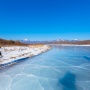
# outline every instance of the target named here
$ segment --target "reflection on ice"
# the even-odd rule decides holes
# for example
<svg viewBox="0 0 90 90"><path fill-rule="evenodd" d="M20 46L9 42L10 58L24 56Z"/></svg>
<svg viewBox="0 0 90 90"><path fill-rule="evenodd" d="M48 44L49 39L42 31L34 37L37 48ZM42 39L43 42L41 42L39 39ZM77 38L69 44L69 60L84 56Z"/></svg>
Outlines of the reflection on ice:
<svg viewBox="0 0 90 90"><path fill-rule="evenodd" d="M90 47L74 47L60 46L56 46L58 47L54 47L49 51L44 53L38 56L28 59L27 60L16 64L16 65L5 68L1 70L0 71L0 90L90 90Z"/></svg>

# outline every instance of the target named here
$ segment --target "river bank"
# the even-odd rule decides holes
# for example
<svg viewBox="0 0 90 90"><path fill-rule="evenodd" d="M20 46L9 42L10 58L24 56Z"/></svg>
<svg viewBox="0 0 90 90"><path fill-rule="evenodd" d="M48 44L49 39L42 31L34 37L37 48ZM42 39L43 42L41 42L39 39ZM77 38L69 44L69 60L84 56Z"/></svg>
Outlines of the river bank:
<svg viewBox="0 0 90 90"><path fill-rule="evenodd" d="M28 46L12 46L2 47L2 56L4 56L0 58L0 66L9 65L10 65L17 62L27 58L31 58L32 57L40 54L44 52L45 52L51 48L50 46L46 45L30 45Z"/></svg>

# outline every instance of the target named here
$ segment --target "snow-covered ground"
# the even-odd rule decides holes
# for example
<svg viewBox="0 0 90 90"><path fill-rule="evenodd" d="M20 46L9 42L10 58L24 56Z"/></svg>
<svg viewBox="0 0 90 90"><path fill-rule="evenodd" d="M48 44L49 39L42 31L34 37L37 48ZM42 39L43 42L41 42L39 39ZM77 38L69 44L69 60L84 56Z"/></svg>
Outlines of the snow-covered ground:
<svg viewBox="0 0 90 90"><path fill-rule="evenodd" d="M85 44L80 45L76 44L48 44L46 45L51 45L62 46L90 46L90 44L87 44L83 45Z"/></svg>
<svg viewBox="0 0 90 90"><path fill-rule="evenodd" d="M84 45L82 44L83 45L73 44L61 44L61 46L90 46L90 45L86 44L88 45Z"/></svg>
<svg viewBox="0 0 90 90"><path fill-rule="evenodd" d="M2 49L2 57L0 59L0 65L1 65L4 64L2 65L13 62L14 61L18 61L16 60L21 59L34 56L46 51L50 49L50 46L44 45L32 45L28 46L14 46L4 47L0 48Z"/></svg>

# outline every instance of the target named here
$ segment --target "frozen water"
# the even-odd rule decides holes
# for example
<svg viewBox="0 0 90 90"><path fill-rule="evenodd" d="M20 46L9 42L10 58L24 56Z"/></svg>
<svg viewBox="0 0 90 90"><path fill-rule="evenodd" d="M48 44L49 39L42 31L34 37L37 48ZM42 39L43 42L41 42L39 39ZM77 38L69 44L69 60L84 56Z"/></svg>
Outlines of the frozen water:
<svg viewBox="0 0 90 90"><path fill-rule="evenodd" d="M53 47L51 50L40 55L26 60L22 62L18 63L15 65L4 68L0 70L0 90L90 90L90 47L84 46L83 47L77 46L53 46Z"/></svg>

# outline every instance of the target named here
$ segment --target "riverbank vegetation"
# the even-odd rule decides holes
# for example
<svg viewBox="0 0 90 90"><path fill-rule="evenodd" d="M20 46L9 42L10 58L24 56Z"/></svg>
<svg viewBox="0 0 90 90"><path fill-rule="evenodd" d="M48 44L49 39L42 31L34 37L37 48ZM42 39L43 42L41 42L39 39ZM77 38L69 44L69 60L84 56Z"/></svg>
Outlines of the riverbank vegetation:
<svg viewBox="0 0 90 90"><path fill-rule="evenodd" d="M90 45L90 40L77 41L70 41L66 40L68 41L58 41L53 43L56 44L68 44L81 45Z"/></svg>
<svg viewBox="0 0 90 90"><path fill-rule="evenodd" d="M28 44L21 43L21 42L17 40L17 41L12 40L8 40L2 39L0 37L0 46L5 46L10 45L13 46L11 45L23 46L21 45L26 45Z"/></svg>

